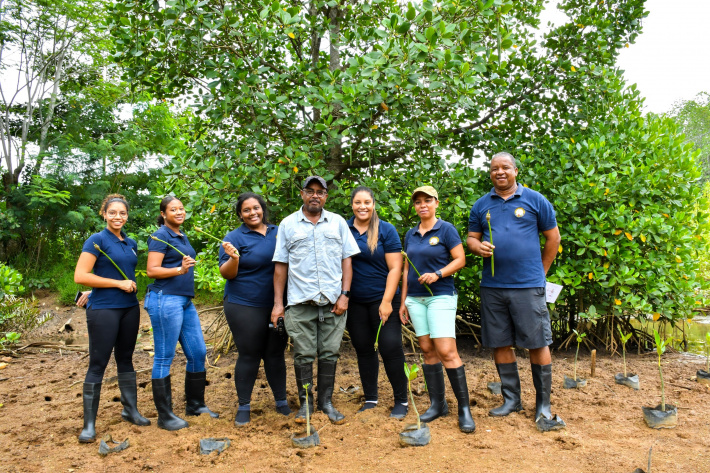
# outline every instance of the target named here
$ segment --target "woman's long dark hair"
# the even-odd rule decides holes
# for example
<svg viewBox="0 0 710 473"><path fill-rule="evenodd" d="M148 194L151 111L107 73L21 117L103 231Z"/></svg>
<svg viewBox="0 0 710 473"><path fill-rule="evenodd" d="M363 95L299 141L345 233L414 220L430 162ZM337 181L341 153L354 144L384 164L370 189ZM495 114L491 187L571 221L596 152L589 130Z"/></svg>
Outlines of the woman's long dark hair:
<svg viewBox="0 0 710 473"><path fill-rule="evenodd" d="M269 219L269 211L266 203L262 196L259 195L252 192L246 192L239 195L239 196L235 205L235 210L239 218L243 221L241 214L241 210L244 202L247 200L252 198L257 200L263 211L263 215L262 222L267 225L270 224Z"/></svg>
<svg viewBox="0 0 710 473"><path fill-rule="evenodd" d="M373 207L373 213L369 223L367 233L368 231L367 245L373 255L376 250L378 244L379 232L379 218L376 209ZM359 186L353 190L351 194L350 204L353 204L355 196L360 192L365 192L369 194L373 201L374 206L376 201L373 192L369 187L363 186Z"/></svg>
<svg viewBox="0 0 710 473"><path fill-rule="evenodd" d="M179 200L174 196L170 196L170 195L163 198L160 203L160 212L162 213L166 212L168 204L174 200ZM165 224L164 216L160 215L157 218L157 222L159 226L161 226Z"/></svg>

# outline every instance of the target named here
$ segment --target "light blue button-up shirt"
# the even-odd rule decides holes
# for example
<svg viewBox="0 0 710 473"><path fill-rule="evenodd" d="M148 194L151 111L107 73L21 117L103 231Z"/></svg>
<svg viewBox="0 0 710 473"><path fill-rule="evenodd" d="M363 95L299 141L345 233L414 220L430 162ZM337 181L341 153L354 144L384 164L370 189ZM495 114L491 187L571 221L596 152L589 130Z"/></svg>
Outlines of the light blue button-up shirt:
<svg viewBox="0 0 710 473"><path fill-rule="evenodd" d="M289 305L313 301L320 305L335 304L342 290L342 260L361 252L344 219L335 213L323 210L318 221L315 225L305 217L302 208L285 218L279 226L273 262L288 263L288 283L287 296Z"/></svg>

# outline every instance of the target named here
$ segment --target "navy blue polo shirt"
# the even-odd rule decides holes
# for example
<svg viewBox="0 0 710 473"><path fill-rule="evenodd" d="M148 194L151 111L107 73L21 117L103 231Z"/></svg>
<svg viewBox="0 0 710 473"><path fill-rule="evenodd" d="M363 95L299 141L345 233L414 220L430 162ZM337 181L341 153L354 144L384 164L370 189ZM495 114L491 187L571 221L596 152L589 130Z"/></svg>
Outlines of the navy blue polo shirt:
<svg viewBox="0 0 710 473"><path fill-rule="evenodd" d="M155 279L153 283L148 286L149 291L157 292L161 291L167 295L174 295L190 297L191 298L195 296L194 287L194 267L191 267L187 273L181 274L176 274L170 277L161 279ZM195 258L196 253L185 235L179 235L163 224L153 235L157 238L166 242L175 247L186 255ZM178 251L162 242L154 240L148 237L148 248L149 252L163 253L164 257L161 266L165 268L176 268L182 266L183 257Z"/></svg>
<svg viewBox="0 0 710 473"><path fill-rule="evenodd" d="M515 194L506 200L497 195L494 188L475 203L470 211L469 232L483 233L482 241L490 241L486 215L489 210L491 217L490 223L493 234L495 277L491 273L491 258L484 258L481 287L516 288L545 287L545 276L542 259L540 233L557 227L554 208L548 200L538 192L519 184Z"/></svg>
<svg viewBox="0 0 710 473"><path fill-rule="evenodd" d="M98 276L111 279L124 280L124 278L108 258L95 248L93 244L98 244L102 251L106 253L121 269L129 279L136 281L135 270L137 263L137 244L122 231L123 241L106 228L100 232L90 236L83 245L82 251L94 255L97 259L93 268L93 273ZM92 288L86 307L93 309L126 308L138 305L138 300L135 292L129 293L117 288Z"/></svg>
<svg viewBox="0 0 710 473"><path fill-rule="evenodd" d="M273 280L275 264L272 260L275 252L278 227L274 225L268 225L266 235L250 229L245 223L227 234L223 240L233 244L240 254L237 277L226 281L224 296L228 302L253 307L272 307L274 302ZM225 263L231 258L220 245L219 254L219 266Z"/></svg>
<svg viewBox="0 0 710 473"><path fill-rule="evenodd" d="M376 250L373 254L367 244L368 236L367 231L362 234L353 226L355 218L351 217L347 222L351 232L361 252L352 257L353 279L352 279L350 300L363 303L381 300L384 296L389 269L386 262L385 253L401 253L402 248L398 233L392 224L380 220L378 227L378 238Z"/></svg>
<svg viewBox="0 0 710 473"><path fill-rule="evenodd" d="M438 219L433 228L422 236L419 232L419 224L407 232L404 239L404 249L412 263L421 274L432 273L443 268L449 264L451 260L450 250L462 244L460 236L455 228L451 223ZM424 285L419 283L417 272L410 266L407 280L408 296L427 297L431 295ZM455 295L456 291L452 275L440 279L429 286L434 296L447 295Z"/></svg>

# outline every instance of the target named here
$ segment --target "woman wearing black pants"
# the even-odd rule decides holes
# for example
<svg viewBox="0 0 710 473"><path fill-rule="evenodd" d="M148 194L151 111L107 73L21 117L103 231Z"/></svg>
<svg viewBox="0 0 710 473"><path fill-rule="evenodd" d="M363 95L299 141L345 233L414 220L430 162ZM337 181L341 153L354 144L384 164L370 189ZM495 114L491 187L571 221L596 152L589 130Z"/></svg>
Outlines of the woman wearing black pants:
<svg viewBox="0 0 710 473"><path fill-rule="evenodd" d="M107 229L93 235L85 242L75 270L75 283L93 288L86 303L87 326L89 338L89 366L83 387L83 402L84 424L79 437L79 442L93 442L96 436L95 421L98 409L103 376L112 352L116 361L121 401L124 407L122 417L127 421L140 426L150 425L150 421L139 413L136 406L137 400L136 375L132 361L139 326L140 316L138 301L136 295L135 268L137 263L137 243L126 236L122 229L128 218L129 205L121 194L113 194L106 197L101 205L100 214L107 222Z"/></svg>
<svg viewBox="0 0 710 473"><path fill-rule="evenodd" d="M357 354L359 370L365 398L365 402L360 411L374 408L378 401L378 384L379 358L374 346L378 330L382 321L378 342L378 350L383 360L386 373L393 389L394 403L390 416L399 419L404 418L408 412L407 393L407 380L404 373L404 356L401 338L401 322L398 317L400 305L399 283L403 268L400 239L394 226L379 219L376 212L374 195L371 189L362 186L355 189L350 196L354 216L347 222L361 252L352 258L353 274L347 321L347 329Z"/></svg>
<svg viewBox="0 0 710 473"><path fill-rule="evenodd" d="M264 371L274 396L277 411L286 416L291 412L286 399L286 372L284 356L286 341L270 326L270 321L274 298L273 287L274 264L272 260L276 243L277 226L268 223L268 211L262 196L248 192L239 196L235 209L243 224L225 236L220 253L220 273L226 280L224 299L224 311L238 350L238 357L235 368L235 382L239 405L234 423L240 427L250 421L250 402L261 359L264 359Z"/></svg>

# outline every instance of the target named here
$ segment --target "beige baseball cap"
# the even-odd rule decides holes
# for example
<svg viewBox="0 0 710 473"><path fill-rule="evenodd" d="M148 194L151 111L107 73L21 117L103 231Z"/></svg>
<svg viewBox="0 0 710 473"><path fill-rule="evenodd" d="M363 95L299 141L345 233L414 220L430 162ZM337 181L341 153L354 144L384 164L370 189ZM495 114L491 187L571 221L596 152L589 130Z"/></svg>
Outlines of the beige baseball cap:
<svg viewBox="0 0 710 473"><path fill-rule="evenodd" d="M438 194L434 187L430 186L423 186L416 188L412 193L412 201L417 193L423 193L430 196L436 198L438 201Z"/></svg>

